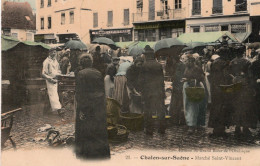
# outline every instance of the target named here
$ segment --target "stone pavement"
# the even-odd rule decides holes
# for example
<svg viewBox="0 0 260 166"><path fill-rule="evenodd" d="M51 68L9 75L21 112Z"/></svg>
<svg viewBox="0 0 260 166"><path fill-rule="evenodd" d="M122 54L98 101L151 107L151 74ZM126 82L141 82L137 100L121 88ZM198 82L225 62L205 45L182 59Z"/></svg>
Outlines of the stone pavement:
<svg viewBox="0 0 260 166"><path fill-rule="evenodd" d="M190 149L188 150L208 149L206 148L215 149L221 149L241 147L259 147L260 138L257 134L258 129L254 130L250 130L253 132L253 137L242 140L239 140L234 137L234 126L227 130L228 134L228 138L210 138L209 134L213 130L206 128L205 130L199 131L192 135L188 135L186 131L187 127L183 126L169 126L166 131L166 135L161 135L155 132L153 136L146 136L142 131L134 132L130 132L129 137L127 142L121 143L110 143L111 153L118 153L123 152L127 150L140 149L138 150L147 149L170 150L176 151ZM15 116L13 127L11 132L12 138L15 142L17 146L17 149L25 149L46 148L50 148L47 142L42 140L46 139L47 132L39 132L36 130L46 124L50 124L64 136L71 135L74 133L74 111L66 111L66 122L62 122L57 114L51 115L43 115L43 104L37 104L29 107L30 109L25 110L21 112L16 113ZM10 149L13 149L9 139L2 148L3 151Z"/></svg>

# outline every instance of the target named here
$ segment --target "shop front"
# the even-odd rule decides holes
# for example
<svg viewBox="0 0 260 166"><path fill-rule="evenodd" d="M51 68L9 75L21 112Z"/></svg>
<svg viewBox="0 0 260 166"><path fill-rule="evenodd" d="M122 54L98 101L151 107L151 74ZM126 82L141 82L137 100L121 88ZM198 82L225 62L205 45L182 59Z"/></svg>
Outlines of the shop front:
<svg viewBox="0 0 260 166"><path fill-rule="evenodd" d="M95 38L102 37L106 37L111 39L115 42L127 42L132 41L133 35L133 30L132 28L129 28L125 29L104 29L94 30L90 30L90 37L92 42Z"/></svg>
<svg viewBox="0 0 260 166"><path fill-rule="evenodd" d="M50 34L38 34L34 35L34 41L36 42L40 42L48 44L53 44L57 43L57 41L54 34L52 33Z"/></svg>
<svg viewBox="0 0 260 166"><path fill-rule="evenodd" d="M208 17L194 18L190 18L186 19L186 31L187 33L206 32L207 32L228 31L238 38L242 42L246 40L251 33L252 31L252 24L250 20L249 14L240 14L235 15L228 15L216 16Z"/></svg>
<svg viewBox="0 0 260 166"><path fill-rule="evenodd" d="M176 20L172 21L163 21L144 23L135 23L134 26L134 41L146 41L151 42L160 40L166 38L174 38L179 36L185 32L185 20Z"/></svg>

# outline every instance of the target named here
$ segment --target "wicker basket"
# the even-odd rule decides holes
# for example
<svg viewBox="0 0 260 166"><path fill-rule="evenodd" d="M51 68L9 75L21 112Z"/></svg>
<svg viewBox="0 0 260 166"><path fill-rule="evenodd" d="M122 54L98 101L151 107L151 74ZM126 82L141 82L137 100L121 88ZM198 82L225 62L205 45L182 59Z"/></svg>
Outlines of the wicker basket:
<svg viewBox="0 0 260 166"><path fill-rule="evenodd" d="M116 125L108 123L107 127L108 137L108 138L112 138L116 136L118 132L118 130L116 126Z"/></svg>
<svg viewBox="0 0 260 166"><path fill-rule="evenodd" d="M195 102L199 102L203 100L205 97L205 92L204 88L200 87L187 87L186 89L185 87L185 92L189 101Z"/></svg>
<svg viewBox="0 0 260 166"><path fill-rule="evenodd" d="M110 98L107 98L106 102L107 116L107 122L111 124L118 124L120 116L120 111L121 107L119 103L114 99Z"/></svg>
<svg viewBox="0 0 260 166"><path fill-rule="evenodd" d="M119 143L127 141L129 133L129 129L128 131L127 128L125 126L121 125L116 125L117 130L117 134L113 135L114 136L109 137L109 142L114 143Z"/></svg>
<svg viewBox="0 0 260 166"><path fill-rule="evenodd" d="M132 131L138 131L143 130L144 117L143 114L131 113L121 113L120 116L121 119L120 124L124 125L128 129Z"/></svg>
<svg viewBox="0 0 260 166"><path fill-rule="evenodd" d="M242 82L238 82L238 83L227 85L219 85L220 89L221 87L222 92L227 93L231 93L236 92L241 90L242 86Z"/></svg>

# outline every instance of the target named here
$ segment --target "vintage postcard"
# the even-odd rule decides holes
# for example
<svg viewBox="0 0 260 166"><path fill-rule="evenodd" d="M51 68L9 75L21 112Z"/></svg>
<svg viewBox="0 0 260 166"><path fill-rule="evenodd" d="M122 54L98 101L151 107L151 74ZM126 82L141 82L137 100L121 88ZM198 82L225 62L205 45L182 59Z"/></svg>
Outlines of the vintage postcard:
<svg viewBox="0 0 260 166"><path fill-rule="evenodd" d="M1 165L5 166L106 165L162 165L185 166L260 166L260 160L260 30L260 0L85 0L1 0L1 155Z"/></svg>

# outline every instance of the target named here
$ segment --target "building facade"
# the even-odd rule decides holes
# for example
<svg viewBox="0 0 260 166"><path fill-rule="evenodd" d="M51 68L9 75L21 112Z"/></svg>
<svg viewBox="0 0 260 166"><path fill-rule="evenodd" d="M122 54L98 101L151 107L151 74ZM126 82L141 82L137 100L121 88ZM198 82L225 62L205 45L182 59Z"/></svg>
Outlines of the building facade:
<svg viewBox="0 0 260 166"><path fill-rule="evenodd" d="M185 32L185 20L187 16L187 10L188 0L134 0L134 4L136 11L133 15L134 39L134 41L147 41L151 42L166 38L173 38L178 36Z"/></svg>
<svg viewBox="0 0 260 166"><path fill-rule="evenodd" d="M10 36L17 39L21 41L34 41L35 28L35 16L29 3L27 2L16 2L2 1L2 14L1 18L2 26L1 31L2 35L9 36Z"/></svg>
<svg viewBox="0 0 260 166"><path fill-rule="evenodd" d="M91 10L87 2L83 0L37 0L36 6L37 10L37 17L36 21L37 33L35 40L40 41L47 43L64 43L71 39L80 39L84 42L88 43L90 38L88 30L90 26L92 18L91 15Z"/></svg>
<svg viewBox="0 0 260 166"><path fill-rule="evenodd" d="M132 12L133 0L113 0L112 2L104 0L59 0L38 0L37 3L37 40L47 43L64 43L70 39L79 39L86 43L90 43L92 41L97 37L105 36L112 39L116 42L125 41L132 41L133 35L133 30L131 14L130 13Z"/></svg>
<svg viewBox="0 0 260 166"><path fill-rule="evenodd" d="M134 13L134 9L135 11L133 0L115 0L111 1L103 0L94 0L96 1L90 0L90 4L92 11L92 25L89 31L91 41L98 37L107 37L112 39L113 41L118 42L125 42L132 41L133 37L133 25L132 23L133 17L131 13Z"/></svg>
<svg viewBox="0 0 260 166"><path fill-rule="evenodd" d="M256 12L256 9L252 8L250 0L210 0L212 1L206 0L189 0L189 11L188 16L186 19L186 32L189 33L203 32L224 31L228 31L235 35L240 41L245 41L249 36L252 32L253 27L250 18L250 12Z"/></svg>
<svg viewBox="0 0 260 166"><path fill-rule="evenodd" d="M36 20L37 33L36 40L43 41L49 43L58 42L63 43L71 39L79 39L86 43L91 43L96 37L106 37L110 38L116 42L139 41L157 41L161 39L178 37L183 33L210 32L215 31L230 31L242 41L253 38L255 39L259 36L251 34L259 33L259 0L122 0L111 0L113 1L102 0L37 0L37 22Z"/></svg>

